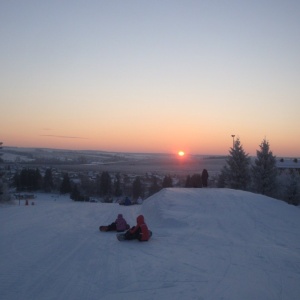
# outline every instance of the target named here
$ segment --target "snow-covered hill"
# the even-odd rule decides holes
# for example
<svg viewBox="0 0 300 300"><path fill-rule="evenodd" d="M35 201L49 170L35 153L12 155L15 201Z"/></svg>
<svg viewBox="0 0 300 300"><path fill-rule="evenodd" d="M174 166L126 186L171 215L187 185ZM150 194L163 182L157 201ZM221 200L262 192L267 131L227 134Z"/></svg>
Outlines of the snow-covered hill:
<svg viewBox="0 0 300 300"><path fill-rule="evenodd" d="M4 300L31 300L52 299L58 300L95 299L99 300L124 299L227 299L298 300L300 296L300 209L267 197L245 192L226 189L184 189L174 188L164 190L149 198L141 205L126 207L115 204L89 203L76 203L64 197L57 198L41 194L35 199L35 205L0 206L0 298ZM103 233L98 230L99 224L107 224L114 220L118 213L122 213L130 225L134 225L136 216L142 213L154 234L149 242L128 241L118 242L113 232Z"/></svg>

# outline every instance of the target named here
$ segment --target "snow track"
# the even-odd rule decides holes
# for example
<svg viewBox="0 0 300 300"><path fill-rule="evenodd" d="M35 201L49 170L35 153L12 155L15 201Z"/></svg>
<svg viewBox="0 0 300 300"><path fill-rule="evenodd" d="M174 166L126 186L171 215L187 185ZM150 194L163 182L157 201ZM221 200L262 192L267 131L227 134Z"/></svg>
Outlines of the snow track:
<svg viewBox="0 0 300 300"><path fill-rule="evenodd" d="M46 195L38 195L35 206L0 206L0 300L37 300L44 299L66 300L99 299L103 300L126 299L199 299L212 300L217 299L298 300L300 293L300 243L299 232L300 226L299 209L276 200L254 194L237 191L217 189L165 189L145 201L142 206L120 206L116 204L86 203L75 203L62 197L56 201ZM114 232L99 232L98 227L112 222L116 217L121 212L129 224L133 226L139 213L144 214L147 223L154 235L149 242L127 241L121 242L117 240Z"/></svg>

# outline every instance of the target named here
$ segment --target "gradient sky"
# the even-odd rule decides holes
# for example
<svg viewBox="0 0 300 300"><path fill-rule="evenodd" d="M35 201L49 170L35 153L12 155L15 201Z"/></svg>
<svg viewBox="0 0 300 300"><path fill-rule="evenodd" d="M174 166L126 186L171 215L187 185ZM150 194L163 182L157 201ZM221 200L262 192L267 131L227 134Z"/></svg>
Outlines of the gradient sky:
<svg viewBox="0 0 300 300"><path fill-rule="evenodd" d="M263 139L267 139L275 156L300 157L300 1L212 1L165 0L155 1L78 1L0 0L0 106L1 110L0 127L0 140L6 146L59 148L68 149L92 149L110 151L174 153L180 150L194 154L227 154L232 144L232 134L239 138L246 152L254 156Z"/></svg>

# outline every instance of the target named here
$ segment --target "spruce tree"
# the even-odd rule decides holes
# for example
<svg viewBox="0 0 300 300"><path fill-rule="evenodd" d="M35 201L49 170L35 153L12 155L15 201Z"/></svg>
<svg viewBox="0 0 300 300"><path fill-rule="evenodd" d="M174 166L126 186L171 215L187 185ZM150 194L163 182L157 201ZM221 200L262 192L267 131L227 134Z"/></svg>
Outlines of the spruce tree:
<svg viewBox="0 0 300 300"><path fill-rule="evenodd" d="M132 189L132 196L134 200L138 199L141 196L143 196L143 186L141 180L139 176L137 176L133 182Z"/></svg>
<svg viewBox="0 0 300 300"><path fill-rule="evenodd" d="M265 138L260 145L260 150L257 150L257 157L252 168L252 185L253 191L264 195L271 196L276 196L277 179L277 175L276 158L270 150L270 147L268 142Z"/></svg>
<svg viewBox="0 0 300 300"><path fill-rule="evenodd" d="M52 170L48 168L45 173L44 177L43 186L45 192L51 192L54 186L52 172Z"/></svg>
<svg viewBox="0 0 300 300"><path fill-rule="evenodd" d="M1 157L3 153L2 152L2 148L3 142L0 142L0 163L4 162L3 161L2 157Z"/></svg>
<svg viewBox="0 0 300 300"><path fill-rule="evenodd" d="M250 157L245 152L240 142L239 137L235 142L233 148L230 148L229 155L226 161L226 164L221 171L220 177L219 178L219 182L218 186L221 186L220 182L223 181L223 186L221 187L226 187L234 189L243 190L247 190L250 183Z"/></svg>
<svg viewBox="0 0 300 300"><path fill-rule="evenodd" d="M77 201L84 200L80 198L82 198L78 188L76 184L72 187L70 195L70 197L72 200Z"/></svg>
<svg viewBox="0 0 300 300"><path fill-rule="evenodd" d="M188 188L192 187L191 177L192 176L188 175L187 176L185 184L185 187Z"/></svg>
<svg viewBox="0 0 300 300"><path fill-rule="evenodd" d="M17 185L18 190L22 190L33 191L39 190L41 187L42 177L40 173L39 169L37 169L23 168L21 171L19 176L15 176L15 182Z"/></svg>
<svg viewBox="0 0 300 300"><path fill-rule="evenodd" d="M34 185L34 190L37 190L41 189L42 185L42 176L38 168L37 168L34 173L34 182L33 187Z"/></svg>
<svg viewBox="0 0 300 300"><path fill-rule="evenodd" d="M202 182L201 175L199 174L193 174L191 178L191 187L194 188L201 188L202 186Z"/></svg>
<svg viewBox="0 0 300 300"><path fill-rule="evenodd" d="M10 198L8 190L8 186L5 174L5 170L3 166L1 166L1 165L3 162L2 157L1 157L3 153L2 152L2 142L0 142L0 198L0 202L9 201L10 199Z"/></svg>
<svg viewBox="0 0 300 300"><path fill-rule="evenodd" d="M109 196L111 194L112 188L111 178L108 172L105 171L101 173L100 180L100 196Z"/></svg>
<svg viewBox="0 0 300 300"><path fill-rule="evenodd" d="M299 173L294 170L291 170L288 177L288 181L285 186L284 200L288 203L296 206L300 204L300 177Z"/></svg>
<svg viewBox="0 0 300 300"><path fill-rule="evenodd" d="M202 179L200 174L193 174L192 176L188 175L186 180L185 187L190 188L201 188L202 186Z"/></svg>
<svg viewBox="0 0 300 300"><path fill-rule="evenodd" d="M62 183L60 187L60 193L63 194L70 193L71 191L71 184L70 179L68 173L65 173L63 179Z"/></svg>
<svg viewBox="0 0 300 300"><path fill-rule="evenodd" d="M158 192L159 190L160 192L161 187L159 186L157 181L157 177L153 175L151 179L151 183L152 182L150 187L149 190L149 196L150 196Z"/></svg>
<svg viewBox="0 0 300 300"><path fill-rule="evenodd" d="M117 174L116 175L114 182L114 194L116 197L120 197L122 195L121 182L120 174L119 173Z"/></svg>
<svg viewBox="0 0 300 300"><path fill-rule="evenodd" d="M0 200L1 202L3 197L2 196L4 192L4 186L3 182L4 172L2 167L0 167ZM2 162L2 157L1 159L2 153L2 144L4 143L0 142L0 165Z"/></svg>
<svg viewBox="0 0 300 300"><path fill-rule="evenodd" d="M173 181L171 176L170 175L166 175L163 180L162 185L163 188L166 188L173 187Z"/></svg>

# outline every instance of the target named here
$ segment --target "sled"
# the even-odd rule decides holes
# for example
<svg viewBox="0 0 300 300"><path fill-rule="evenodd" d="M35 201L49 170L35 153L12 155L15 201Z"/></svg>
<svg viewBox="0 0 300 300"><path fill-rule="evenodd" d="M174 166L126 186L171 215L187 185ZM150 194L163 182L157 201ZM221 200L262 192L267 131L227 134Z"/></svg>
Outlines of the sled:
<svg viewBox="0 0 300 300"><path fill-rule="evenodd" d="M127 223L126 228L125 230L119 230L109 229L109 226L105 226L103 225L99 227L99 230L103 232L111 231L124 232L124 231L129 229L130 227Z"/></svg>
<svg viewBox="0 0 300 300"><path fill-rule="evenodd" d="M123 241L126 240L126 233L119 233L117 234L116 235L116 236L119 241ZM152 231L149 230L149 234L150 234L149 239L149 241L152 236Z"/></svg>
<svg viewBox="0 0 300 300"><path fill-rule="evenodd" d="M100 231L104 232L108 231L108 226L100 226L99 229Z"/></svg>
<svg viewBox="0 0 300 300"><path fill-rule="evenodd" d="M117 239L120 241L126 240L126 238L125 233L118 233L120 234L116 234Z"/></svg>

